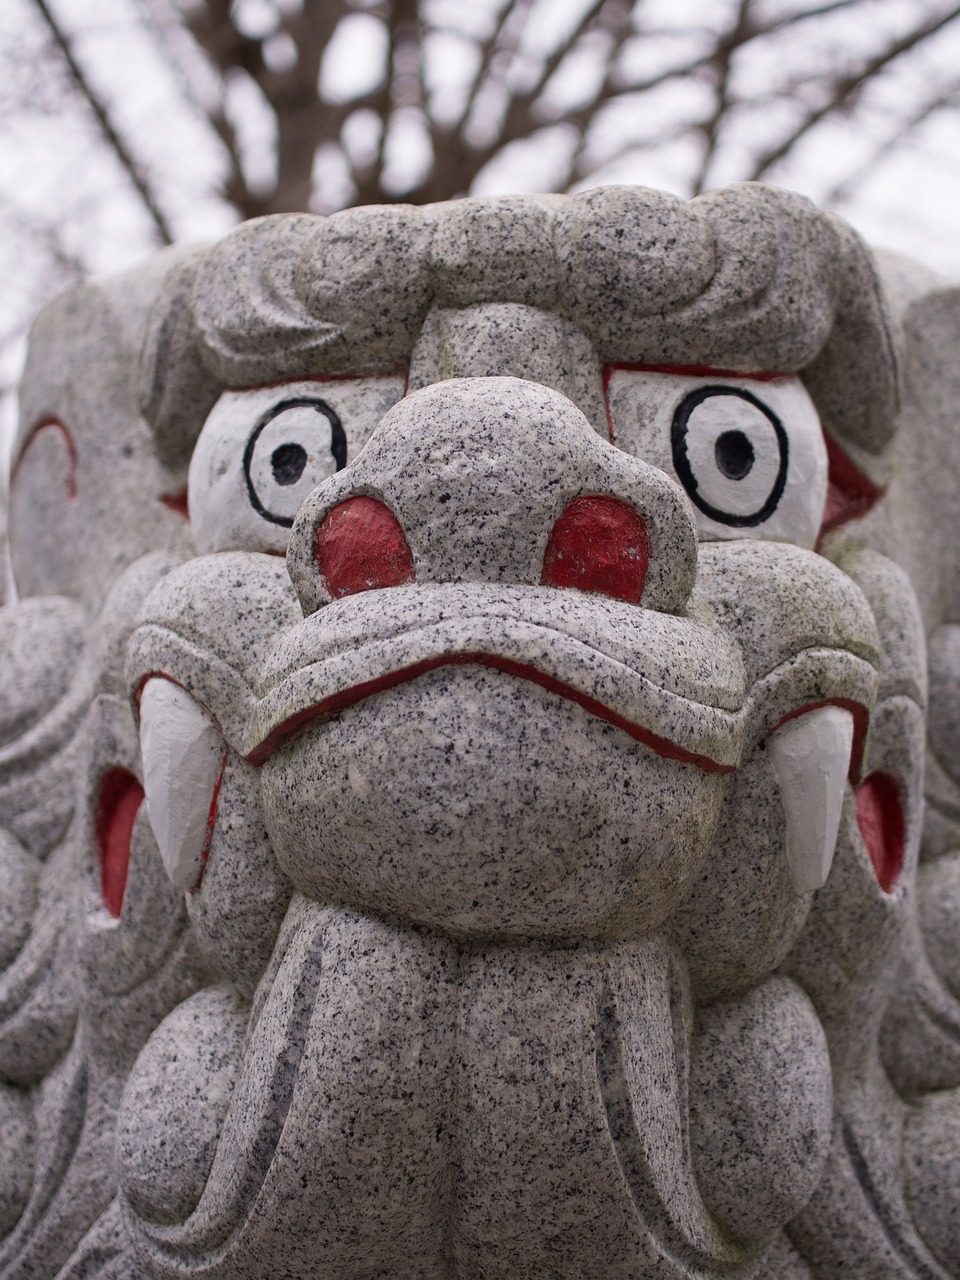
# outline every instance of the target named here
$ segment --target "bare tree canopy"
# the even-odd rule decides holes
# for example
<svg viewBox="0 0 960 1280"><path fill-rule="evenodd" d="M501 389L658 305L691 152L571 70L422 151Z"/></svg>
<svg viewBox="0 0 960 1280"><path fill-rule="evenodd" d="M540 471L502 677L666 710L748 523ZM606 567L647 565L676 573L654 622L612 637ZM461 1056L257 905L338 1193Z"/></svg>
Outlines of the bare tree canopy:
<svg viewBox="0 0 960 1280"><path fill-rule="evenodd" d="M0 382L12 378L18 333L46 296L83 273L122 266L159 243L220 235L238 218L294 209L328 211L351 203L437 200L507 190L574 190L604 182L639 182L689 195L738 179L761 179L793 187L849 216L871 235L960 272L954 220L960 189L955 159L960 88L960 5L949 0L96 0L7 0L0 15L0 110L4 118L4 164L0 166L1 253L8 290L0 320Z"/></svg>
<svg viewBox="0 0 960 1280"><path fill-rule="evenodd" d="M508 161L532 184L559 191L619 176L668 149L671 183L689 195L733 179L776 179L786 157L819 130L837 121L862 123L873 145L850 153L837 174L837 186L849 186L935 112L957 107L960 76L951 63L933 77L919 53L960 17L960 5L843 0L828 3L726 0L715 3L661 3L656 0L492 1L436 0L288 5L259 0L207 0L180 19L216 71L222 92L210 118L230 156L226 196L246 215L297 208L406 199L416 203L454 198L495 182ZM242 135L230 117L230 92L241 82L258 92L274 120L276 165L268 182L245 171ZM187 66L178 35L159 13L163 0L143 0L172 55ZM910 110L894 113L884 100L904 90L911 71L917 78ZM877 126L889 114L886 133Z"/></svg>

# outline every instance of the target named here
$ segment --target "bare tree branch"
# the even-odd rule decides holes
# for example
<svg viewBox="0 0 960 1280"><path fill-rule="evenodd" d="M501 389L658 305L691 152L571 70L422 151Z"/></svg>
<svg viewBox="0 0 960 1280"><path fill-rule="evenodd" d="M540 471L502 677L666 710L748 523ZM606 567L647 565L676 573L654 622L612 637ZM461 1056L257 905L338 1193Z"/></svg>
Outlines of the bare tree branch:
<svg viewBox="0 0 960 1280"><path fill-rule="evenodd" d="M712 66L716 73L714 110L702 127L704 147L700 165L693 184L693 195L700 195L705 189L710 168L718 147L721 128L728 115L730 99L729 90L733 56L751 36L750 9L752 0L739 0L734 23L727 34L721 37L712 56L703 64Z"/></svg>
<svg viewBox="0 0 960 1280"><path fill-rule="evenodd" d="M635 155L658 148L683 139L689 135L690 127L688 123L682 122L670 130L645 139L634 139L624 145L605 158L603 165L608 168L617 165Z"/></svg>
<svg viewBox="0 0 960 1280"><path fill-rule="evenodd" d="M833 0L833 2L789 14L776 19L761 29L759 33L766 34L776 32L805 21L818 19L846 9L850 9L861 3L861 0Z"/></svg>
<svg viewBox="0 0 960 1280"><path fill-rule="evenodd" d="M505 114L495 137L486 145L470 147L463 135L440 137L435 143L439 161L443 156L446 172L457 173L457 191L466 191L484 166L504 147L543 128L544 120L537 117L535 107L551 77L578 42L590 31L598 28L601 15L606 13L611 40L616 44L623 29L629 23L630 9L625 0L594 0L569 33L544 60L532 84L524 90L509 96ZM509 42L501 35L501 42L490 49L486 60L488 67L487 82L497 78L502 84L522 38L523 25L529 18L530 5L514 3L509 6L510 14ZM430 199L444 198L432 183L427 183L417 195ZM503 69L498 74L494 65L499 62Z"/></svg>
<svg viewBox="0 0 960 1280"><path fill-rule="evenodd" d="M185 117L222 148L223 162L209 178L207 200L228 200L242 217L310 207L317 151L339 147L350 186L334 199L362 203L439 201L468 193L486 167L509 147L537 149L545 129L561 126L556 184L561 190L633 161L641 181L649 157L681 142L684 167L680 188L690 195L706 189L721 170L733 176L803 182L786 164L810 130L838 115L873 126L879 101L865 92L873 85L890 86L891 120L858 168L838 182L830 198L839 202L892 157L933 113L960 109L952 64L930 61L943 87L935 93L908 52L933 40L960 17L960 0L929 0L911 7L900 0L740 0L702 1L683 26L657 20L649 0L580 0L564 29L545 46L536 25L545 11L540 0L483 0L482 14L422 0L303 0L299 6L270 0L252 28L244 0L116 0L138 16L137 35L147 32L172 75ZM152 158L150 128L117 130L116 98L97 91L93 55L58 15L83 0L34 0L30 37L59 70L45 77L43 96L21 75L13 50L1 50L3 111L47 119L80 94L164 242L172 236ZM341 20L360 14L384 23L388 50L381 83L344 101L329 101L319 73ZM428 89L433 90L430 41L445 32L472 46L473 56L459 86L444 79L444 106L437 117ZM239 91L256 86L275 122L275 182L250 167L247 129L261 124ZM83 267L67 260L54 214L32 231L14 225L15 240L31 234L41 272L69 274ZM421 118L433 153L429 166L393 147L404 112ZM869 57L848 32L878 16L901 33ZM762 86L748 98L738 94L739 76L757 65ZM742 160L744 129L751 121L763 124L752 158ZM584 78L572 101L561 101L567 74L583 62ZM359 148L346 122L358 112L373 113ZM821 56L833 32L836 52ZM108 201L106 185L92 198Z"/></svg>
<svg viewBox="0 0 960 1280"><path fill-rule="evenodd" d="M856 73L836 80L832 96L819 107L808 113L797 127L775 147L761 155L756 162L750 175L750 180L759 180L820 122L846 105L856 93L885 67L932 36L960 17L960 5L942 15L913 29L892 44L880 54L868 60Z"/></svg>
<svg viewBox="0 0 960 1280"><path fill-rule="evenodd" d="M164 23L157 17L151 0L133 0L152 33L167 65L177 82L184 98L198 114L209 121L225 149L228 167L223 186L224 197L243 211L250 197L244 179L236 131L226 116L224 86L219 67L213 71L219 81L218 106L212 110L202 104L186 69L172 46Z"/></svg>
<svg viewBox="0 0 960 1280"><path fill-rule="evenodd" d="M105 138L114 154L129 177L164 244L171 244L174 238L170 227L146 179L110 120L106 109L76 60L69 40L58 23L45 0L32 0L61 53L73 79L95 117Z"/></svg>
<svg viewBox="0 0 960 1280"><path fill-rule="evenodd" d="M561 181L562 190L568 190L581 174L581 164L588 142L590 127L601 108L616 93L613 80L620 43L619 37L622 29L628 25L630 20L630 11L626 10L619 30L611 32L600 81L591 102L590 108L571 121L578 132L577 141L571 153L565 174Z"/></svg>
<svg viewBox="0 0 960 1280"><path fill-rule="evenodd" d="M960 84L956 84L947 91L940 91L905 121L875 150L871 156L831 189L824 198L824 204L831 206L836 206L848 200L855 189L862 184L887 156L904 145L908 138L918 130L930 117L943 110L956 110L960 105Z"/></svg>
<svg viewBox="0 0 960 1280"><path fill-rule="evenodd" d="M279 212L309 208L312 191L312 166L317 147L326 141L336 141L344 118L357 104L332 108L319 97L317 88L323 55L343 12L341 5L331 3L315 4L305 3L301 10L286 19L284 28L294 41L297 51L297 61L286 75L277 78L277 84L269 96L278 120L277 169L278 179L274 195L264 203L263 212Z"/></svg>
<svg viewBox="0 0 960 1280"><path fill-rule="evenodd" d="M542 94L545 87L564 59L587 31L594 27L602 11L606 9L617 27L623 22L624 6L617 0L594 0L570 33L545 60L533 84L525 91L512 96L503 123L498 145L504 145L519 138L529 131L532 108Z"/></svg>
<svg viewBox="0 0 960 1280"><path fill-rule="evenodd" d="M503 6L488 38L479 45L479 62L471 82L460 117L453 131L461 134L472 114L481 88L491 74L493 57L504 48L504 37L510 26L521 27L530 6L530 0L509 0Z"/></svg>
<svg viewBox="0 0 960 1280"><path fill-rule="evenodd" d="M224 196L240 210L242 217L252 217L261 212L261 201L253 196L246 182L236 130L228 115L226 105L226 79L228 70L232 67L257 70L258 62L247 47L251 43L232 25L230 0L208 0L203 9L193 10L185 20L185 26L209 61L220 83L217 107L208 112L208 117L228 156L229 170L224 186Z"/></svg>

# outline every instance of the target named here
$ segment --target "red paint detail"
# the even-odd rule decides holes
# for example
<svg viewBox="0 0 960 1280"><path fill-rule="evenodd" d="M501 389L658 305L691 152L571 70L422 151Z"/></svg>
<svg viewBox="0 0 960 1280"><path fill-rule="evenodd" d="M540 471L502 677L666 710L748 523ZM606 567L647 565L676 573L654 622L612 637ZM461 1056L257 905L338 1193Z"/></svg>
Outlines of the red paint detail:
<svg viewBox="0 0 960 1280"><path fill-rule="evenodd" d="M706 365L681 365L665 363L647 363L611 362L604 367L605 382L609 382L610 373L617 370L660 373L688 377L715 377L752 380L762 382L780 381L796 375L785 371L762 370L749 371L724 369Z"/></svg>
<svg viewBox="0 0 960 1280"><path fill-rule="evenodd" d="M96 824L96 836L102 896L107 909L114 918L120 917L126 887L134 823L144 798L143 788L138 779L127 770L119 767L108 771L101 779Z"/></svg>
<svg viewBox="0 0 960 1280"><path fill-rule="evenodd" d="M374 694L406 683L429 671L446 666L465 665L488 666L529 681L581 706L591 714L621 729L631 737L650 747L661 757L693 765L709 773L730 773L736 766L722 764L703 754L692 752L649 730L628 720L597 700L529 665L482 652L445 655L415 663L372 680L360 683L302 710L289 718L264 739L246 758L252 765L261 766L274 751L316 720L343 710Z"/></svg>
<svg viewBox="0 0 960 1280"><path fill-rule="evenodd" d="M851 460L834 440L825 435L828 460L828 489L820 533L820 537L853 519L860 518L867 514L884 492L869 479Z"/></svg>
<svg viewBox="0 0 960 1280"><path fill-rule="evenodd" d="M645 523L637 511L626 502L610 496L587 496L573 500L555 523L545 552L541 584L601 593L631 603L640 603L650 554L650 542Z"/></svg>
<svg viewBox="0 0 960 1280"><path fill-rule="evenodd" d="M616 428L614 423L610 404L609 385L613 373L618 366L607 364L602 367L602 381L604 401L609 439L614 442L616 438Z"/></svg>
<svg viewBox="0 0 960 1280"><path fill-rule="evenodd" d="M806 704L787 714L778 721L769 732L768 737L774 733L784 724L793 719L823 707L835 706L850 712L853 716L854 728L849 774L850 783L856 783L860 775L867 730L869 726L869 712L865 706L850 699L836 698Z"/></svg>
<svg viewBox="0 0 960 1280"><path fill-rule="evenodd" d="M415 581L412 556L400 523L384 503L371 497L360 496L346 499L327 513L317 530L315 558L331 596L337 598L367 590L400 586Z"/></svg>
<svg viewBox="0 0 960 1280"><path fill-rule="evenodd" d="M187 488L186 487L175 493L160 495L160 502L189 522L188 493Z"/></svg>
<svg viewBox="0 0 960 1280"><path fill-rule="evenodd" d="M696 378L711 377L732 378L766 382L780 381L795 376L788 372L763 370L757 371L742 371L723 369L705 365L680 365L661 363L610 362L602 367L602 381L609 439L616 440L616 430L610 405L609 386L613 373L620 370L630 372L649 372Z"/></svg>
<svg viewBox="0 0 960 1280"><path fill-rule="evenodd" d="M226 389L230 391L241 392L287 386L293 383L313 382L322 383L333 383L401 375L405 377L405 395L409 380L409 367L403 363L382 370L368 371L361 373L352 373L321 375L307 375L295 377L286 377L261 383L235 385Z"/></svg>
<svg viewBox="0 0 960 1280"><path fill-rule="evenodd" d="M903 866L905 825L898 784L890 774L879 771L869 774L855 790L858 826L880 886L885 893L891 893L895 887Z"/></svg>
<svg viewBox="0 0 960 1280"><path fill-rule="evenodd" d="M11 486L15 483L17 474L28 450L40 432L46 429L54 429L62 436L67 450L69 464L66 488L66 498L71 501L77 497L77 477L78 457L76 444L70 428L58 418L50 417L38 421L31 429L25 440L22 448L14 463L11 475Z"/></svg>
<svg viewBox="0 0 960 1280"><path fill-rule="evenodd" d="M212 792L200 858L200 865L196 881L191 887L190 892L194 893L199 889L204 874L216 823L219 797L222 786L227 756L227 750L225 747L221 760L217 779Z"/></svg>

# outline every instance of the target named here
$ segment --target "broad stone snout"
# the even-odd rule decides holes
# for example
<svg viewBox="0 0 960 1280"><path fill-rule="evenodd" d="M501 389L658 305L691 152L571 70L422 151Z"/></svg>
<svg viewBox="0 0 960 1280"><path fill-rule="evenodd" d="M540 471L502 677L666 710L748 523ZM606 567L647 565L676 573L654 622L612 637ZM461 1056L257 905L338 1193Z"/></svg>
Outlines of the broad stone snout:
<svg viewBox="0 0 960 1280"><path fill-rule="evenodd" d="M578 579L556 574L557 556L570 555L570 522L604 530L585 551L603 560L596 575L588 569L582 581L587 588L603 590L607 580L616 580L616 556L636 584L636 604L673 614L682 611L695 579L697 550L696 527L683 491L663 473L621 452L598 436L580 410L567 397L538 384L507 376L447 380L411 394L389 411L355 463L317 487L302 506L292 531L287 565L306 614L331 598L322 553L337 512L361 498L357 556L346 591L409 583L573 584ZM583 537L573 537L575 554ZM567 527L557 524L569 512ZM642 572L632 562L643 559ZM378 568L377 555L388 563Z"/></svg>

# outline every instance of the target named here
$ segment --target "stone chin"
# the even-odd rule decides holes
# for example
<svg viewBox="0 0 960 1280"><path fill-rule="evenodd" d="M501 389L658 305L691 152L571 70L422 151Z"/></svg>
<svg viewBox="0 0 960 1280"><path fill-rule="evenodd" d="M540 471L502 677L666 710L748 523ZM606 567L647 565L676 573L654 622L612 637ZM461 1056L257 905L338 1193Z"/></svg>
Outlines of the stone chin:
<svg viewBox="0 0 960 1280"><path fill-rule="evenodd" d="M423 924L460 937L609 938L640 936L663 922L698 869L716 822L722 777L689 763L669 759L560 694L492 666L444 665L363 700L306 729L272 755L263 767L261 787L267 823L280 862L295 885L306 895Z"/></svg>

